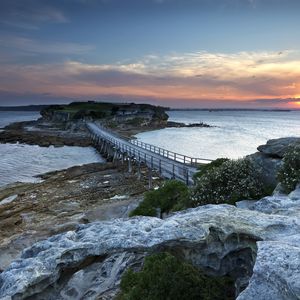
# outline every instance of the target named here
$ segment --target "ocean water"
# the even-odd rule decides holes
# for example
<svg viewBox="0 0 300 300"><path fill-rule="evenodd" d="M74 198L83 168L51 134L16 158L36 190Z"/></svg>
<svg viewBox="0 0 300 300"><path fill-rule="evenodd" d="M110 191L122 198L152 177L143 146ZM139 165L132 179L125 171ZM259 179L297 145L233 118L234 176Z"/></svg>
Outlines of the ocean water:
<svg viewBox="0 0 300 300"><path fill-rule="evenodd" d="M300 137L300 111L279 112L269 111L173 111L169 111L169 120L188 124L202 122L212 125L217 127L209 128L168 128L149 132L141 133L136 136L139 140L176 152L194 157L211 159L215 159L220 157L237 158L256 152L257 146L264 144L270 139L293 136Z"/></svg>
<svg viewBox="0 0 300 300"><path fill-rule="evenodd" d="M35 177L36 175L51 171L68 168L77 165L81 165L94 162L104 162L103 158L91 147L72 147L66 146L57 148L53 147L43 147L19 144L0 144L0 187L15 182L36 182L40 180ZM39 118L39 114L35 113L19 112L0 112L0 127L5 126L12 122L30 120Z"/></svg>
<svg viewBox="0 0 300 300"><path fill-rule="evenodd" d="M0 128L2 128L6 126L11 123L24 121L37 120L40 116L41 115L37 112L6 112L0 111Z"/></svg>

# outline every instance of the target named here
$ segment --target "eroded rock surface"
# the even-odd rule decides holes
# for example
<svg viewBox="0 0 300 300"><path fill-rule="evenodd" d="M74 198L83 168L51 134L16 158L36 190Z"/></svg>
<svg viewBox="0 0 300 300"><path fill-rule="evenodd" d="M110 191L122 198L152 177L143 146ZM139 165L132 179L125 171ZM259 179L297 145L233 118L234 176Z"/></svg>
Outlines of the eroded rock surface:
<svg viewBox="0 0 300 300"><path fill-rule="evenodd" d="M237 279L238 286L251 277L257 249L256 242L258 241L258 254L250 284L245 291L241 293L238 299L259 299L263 300L286 299L296 299L300 297L300 280L299 282L300 266L299 242L300 218L269 214L251 210L241 209L228 205L207 205L174 214L164 220L148 217L140 217L93 223L79 226L77 230L57 235L37 243L23 252L22 257L11 264L0 276L0 293L2 297L8 296L14 299L23 299L29 296L33 299L40 299L39 295L53 295L54 299L81 299L82 292L87 295L85 299L104 299L111 291L115 292L122 273L129 265L139 264L144 254L156 251L167 250L191 262L194 266L204 268L209 274L230 274ZM80 291L69 292L82 275L86 273L91 282ZM265 267L269 273L263 273ZM119 259L121 263L113 263ZM287 260L290 255L291 261Z"/></svg>
<svg viewBox="0 0 300 300"><path fill-rule="evenodd" d="M136 207L139 201L143 198L143 193L148 189L147 173L145 173L139 182L134 173L128 174L125 166L117 166L110 163L103 164L96 163L74 167L64 170L50 173L42 176L44 181L40 183L22 184L14 184L0 189L0 269L4 269L13 260L18 257L23 249L30 246L37 241L62 232L76 229L77 225L102 220L106 220L114 218L126 217L131 210ZM153 181L158 183L159 179Z"/></svg>
<svg viewBox="0 0 300 300"><path fill-rule="evenodd" d="M258 253L253 275L249 282L249 286L241 294L237 299L242 300L258 299L261 300L295 300L300 298L300 234L290 236L279 241L268 241L258 242Z"/></svg>

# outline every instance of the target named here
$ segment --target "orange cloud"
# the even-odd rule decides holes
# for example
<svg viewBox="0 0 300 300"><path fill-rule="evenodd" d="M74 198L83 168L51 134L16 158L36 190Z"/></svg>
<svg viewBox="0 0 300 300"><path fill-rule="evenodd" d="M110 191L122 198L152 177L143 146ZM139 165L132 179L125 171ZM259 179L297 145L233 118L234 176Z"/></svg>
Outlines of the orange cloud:
<svg viewBox="0 0 300 300"><path fill-rule="evenodd" d="M20 66L16 65L1 65L0 84L1 90L23 93L49 93L57 96L76 97L100 97L104 95L111 95L139 97L149 97L167 100L182 99L194 101L206 99L245 101L256 99L265 99L294 98L300 94L300 60L299 53L292 51L283 52L242 52L231 54L200 52L184 54L175 54L161 57L153 55L145 57L141 60L125 64L118 62L112 65L102 64L88 64L72 61L61 64ZM290 105L298 105L294 100Z"/></svg>

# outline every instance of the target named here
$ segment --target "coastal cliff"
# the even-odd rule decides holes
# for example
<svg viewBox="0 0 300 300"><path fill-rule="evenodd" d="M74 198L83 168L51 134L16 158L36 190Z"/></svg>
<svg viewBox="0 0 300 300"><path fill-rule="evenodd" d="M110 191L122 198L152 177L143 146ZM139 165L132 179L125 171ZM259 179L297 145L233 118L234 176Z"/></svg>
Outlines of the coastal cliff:
<svg viewBox="0 0 300 300"><path fill-rule="evenodd" d="M100 120L105 123L117 126L125 125L156 126L161 126L165 125L168 119L168 115L166 113L167 108L148 104L122 103L110 103L89 101L87 102L74 102L67 105L52 105L41 110L42 118L49 121L62 121L81 120L85 119L92 120Z"/></svg>
<svg viewBox="0 0 300 300"><path fill-rule="evenodd" d="M138 133L170 127L213 127L205 123L187 124L168 121L168 116L167 112L168 108L146 104L122 103L109 103L88 101L90 102L76 102L66 105L52 105L45 107L40 111L41 117L38 121L33 121L14 123L5 127L0 133L0 143L23 143L31 145L37 145L45 147L52 145L56 147L67 146L91 146L91 142L89 138L89 133L86 128L85 121L93 121L98 122L127 138L132 138Z"/></svg>

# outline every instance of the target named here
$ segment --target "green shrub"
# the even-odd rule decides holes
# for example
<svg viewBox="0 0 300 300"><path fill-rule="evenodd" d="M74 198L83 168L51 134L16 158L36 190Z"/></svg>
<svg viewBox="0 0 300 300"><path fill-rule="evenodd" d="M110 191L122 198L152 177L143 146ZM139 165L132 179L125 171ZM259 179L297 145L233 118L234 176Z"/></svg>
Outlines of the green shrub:
<svg viewBox="0 0 300 300"><path fill-rule="evenodd" d="M281 183L286 192L288 193L292 191L296 188L296 185L300 183L300 145L297 146L293 147L285 154L285 155L283 159L283 163L278 173L278 179Z"/></svg>
<svg viewBox="0 0 300 300"><path fill-rule="evenodd" d="M110 121L107 121L105 125L109 128L110 128L114 129L118 127L118 123L117 122L113 120L108 120Z"/></svg>
<svg viewBox="0 0 300 300"><path fill-rule="evenodd" d="M142 125L145 121L145 119L144 118L136 117L135 118L127 120L126 123L127 125L136 126L141 126L141 123Z"/></svg>
<svg viewBox="0 0 300 300"><path fill-rule="evenodd" d="M194 180L197 180L197 178L201 177L201 176L215 168L219 167L225 162L230 160L227 158L219 158L215 160L214 160L210 163L203 165L202 165L198 168L199 170L198 172L194 174Z"/></svg>
<svg viewBox="0 0 300 300"><path fill-rule="evenodd" d="M215 167L208 170L201 176L197 177L195 189L193 189L192 196L193 206L224 203L233 204L237 201L245 199L257 199L264 196L264 187L260 178L260 171L256 170L254 166L249 159L241 159L237 160L229 160L222 163L219 167Z"/></svg>
<svg viewBox="0 0 300 300"><path fill-rule="evenodd" d="M167 253L160 253L146 257L142 271L136 273L129 269L123 276L121 282L121 292L117 298L119 300L164 300L168 299L177 300L191 300L195 299L208 300L225 300L234 299L234 292L233 283L231 279L227 277L209 277L198 271L191 265L180 261L173 256Z"/></svg>
<svg viewBox="0 0 300 300"><path fill-rule="evenodd" d="M160 210L161 214L179 210L189 207L189 191L187 186L183 183L179 181L175 180L170 180L165 182L163 186L156 190L150 191L145 193L144 200L140 203L138 207L130 213L130 216L140 215L149 216L156 216L158 208Z"/></svg>

